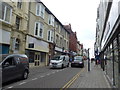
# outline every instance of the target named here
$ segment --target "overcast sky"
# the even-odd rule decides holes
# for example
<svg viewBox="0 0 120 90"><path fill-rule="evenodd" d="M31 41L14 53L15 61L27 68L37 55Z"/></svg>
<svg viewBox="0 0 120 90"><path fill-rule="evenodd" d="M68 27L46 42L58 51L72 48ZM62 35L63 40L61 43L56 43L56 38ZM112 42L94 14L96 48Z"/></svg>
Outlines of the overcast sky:
<svg viewBox="0 0 120 90"><path fill-rule="evenodd" d="M90 56L92 57L94 55L93 51L95 39L96 25L97 8L100 1L101 0L41 0L48 8L58 19L63 25L69 24L70 23L72 27L72 30L77 32L77 37L79 42L80 40L80 43L83 43L85 49L86 47L86 49L90 48Z"/></svg>

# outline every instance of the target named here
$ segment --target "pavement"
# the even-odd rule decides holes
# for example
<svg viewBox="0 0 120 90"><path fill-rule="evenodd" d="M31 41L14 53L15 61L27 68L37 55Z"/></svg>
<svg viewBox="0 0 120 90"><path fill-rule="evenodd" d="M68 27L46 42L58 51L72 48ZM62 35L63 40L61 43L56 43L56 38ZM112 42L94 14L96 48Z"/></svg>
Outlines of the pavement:
<svg viewBox="0 0 120 90"><path fill-rule="evenodd" d="M88 66L84 68L86 69L80 74L79 78L77 78L77 80L68 88L112 88L110 85L110 84L107 79L104 72L103 71L100 66L101 65L95 65L95 62L91 63L89 64L91 64L90 67L91 67L89 72L88 70Z"/></svg>

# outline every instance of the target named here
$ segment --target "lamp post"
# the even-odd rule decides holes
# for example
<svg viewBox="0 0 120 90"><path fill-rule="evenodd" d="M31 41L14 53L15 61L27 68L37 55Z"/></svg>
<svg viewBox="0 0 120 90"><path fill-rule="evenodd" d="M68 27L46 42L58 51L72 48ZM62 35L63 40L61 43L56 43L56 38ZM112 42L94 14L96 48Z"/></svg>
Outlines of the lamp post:
<svg viewBox="0 0 120 90"><path fill-rule="evenodd" d="M90 71L90 62L89 53L89 49L91 48L88 48L88 71Z"/></svg>

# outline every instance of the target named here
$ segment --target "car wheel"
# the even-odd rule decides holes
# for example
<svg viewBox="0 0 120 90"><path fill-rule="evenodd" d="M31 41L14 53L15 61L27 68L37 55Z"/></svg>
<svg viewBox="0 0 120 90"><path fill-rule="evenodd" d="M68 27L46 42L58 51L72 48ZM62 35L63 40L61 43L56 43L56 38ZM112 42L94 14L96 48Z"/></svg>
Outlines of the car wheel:
<svg viewBox="0 0 120 90"><path fill-rule="evenodd" d="M22 79L27 79L28 77L28 71L26 69L23 74Z"/></svg>
<svg viewBox="0 0 120 90"><path fill-rule="evenodd" d="M68 68L69 66L69 62L67 66Z"/></svg>
<svg viewBox="0 0 120 90"><path fill-rule="evenodd" d="M82 68L84 68L84 64L83 63Z"/></svg>
<svg viewBox="0 0 120 90"><path fill-rule="evenodd" d="M73 65L70 66L73 67Z"/></svg>

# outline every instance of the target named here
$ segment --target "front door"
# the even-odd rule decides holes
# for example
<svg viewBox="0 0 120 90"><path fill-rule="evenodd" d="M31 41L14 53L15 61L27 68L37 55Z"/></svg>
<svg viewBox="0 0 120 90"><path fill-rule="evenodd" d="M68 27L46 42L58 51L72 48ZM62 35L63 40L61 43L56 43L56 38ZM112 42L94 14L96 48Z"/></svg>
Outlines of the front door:
<svg viewBox="0 0 120 90"><path fill-rule="evenodd" d="M40 52L35 52L35 59L34 63L35 61L35 66L39 66L40 64L40 59L41 57Z"/></svg>

